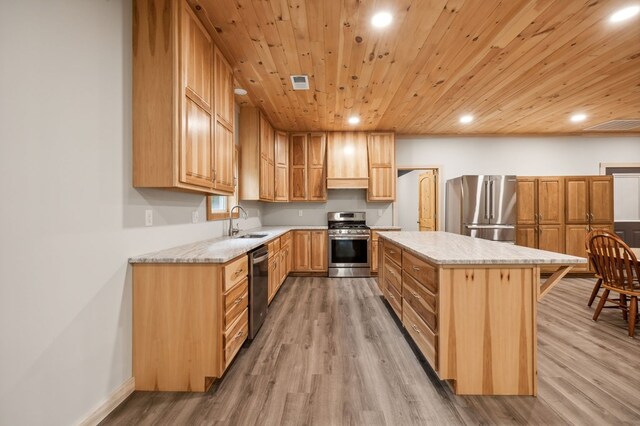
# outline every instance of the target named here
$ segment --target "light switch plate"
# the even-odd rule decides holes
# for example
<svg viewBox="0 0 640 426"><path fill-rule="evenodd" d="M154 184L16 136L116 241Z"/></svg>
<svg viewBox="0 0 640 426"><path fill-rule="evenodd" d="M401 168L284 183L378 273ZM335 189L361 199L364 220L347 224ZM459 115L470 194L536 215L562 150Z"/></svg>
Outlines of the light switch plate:
<svg viewBox="0 0 640 426"><path fill-rule="evenodd" d="M382 209L378 209L378 216L381 217L383 216L384 210Z"/></svg>
<svg viewBox="0 0 640 426"><path fill-rule="evenodd" d="M195 211L192 211L192 223L198 223L199 221L199 213L196 209Z"/></svg>
<svg viewBox="0 0 640 426"><path fill-rule="evenodd" d="M145 226L152 226L153 224L153 211L150 209L146 209L145 212Z"/></svg>
<svg viewBox="0 0 640 426"><path fill-rule="evenodd" d="M298 216L301 217L303 216L303 210L298 210Z"/></svg>

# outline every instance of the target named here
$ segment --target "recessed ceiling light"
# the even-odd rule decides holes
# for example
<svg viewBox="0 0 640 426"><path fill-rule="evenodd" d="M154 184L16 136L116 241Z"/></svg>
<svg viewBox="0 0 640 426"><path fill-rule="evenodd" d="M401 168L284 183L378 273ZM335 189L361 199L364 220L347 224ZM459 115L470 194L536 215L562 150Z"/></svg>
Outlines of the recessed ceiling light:
<svg viewBox="0 0 640 426"><path fill-rule="evenodd" d="M234 92L236 95L243 96L247 95L247 90L238 87L234 89Z"/></svg>
<svg viewBox="0 0 640 426"><path fill-rule="evenodd" d="M352 116L348 118L349 125L350 124L354 125L359 123L360 122L360 118L357 116Z"/></svg>
<svg viewBox="0 0 640 426"><path fill-rule="evenodd" d="M585 114L579 113L571 116L570 120L573 122L581 122L585 120L586 120L587 116Z"/></svg>
<svg viewBox="0 0 640 426"><path fill-rule="evenodd" d="M374 27L382 28L388 26L392 21L392 15L388 12L380 12L375 14L372 18L371 22Z"/></svg>
<svg viewBox="0 0 640 426"><path fill-rule="evenodd" d="M640 5L634 5L619 10L612 14L609 20L614 23L620 22L631 18L637 15L640 11Z"/></svg>
<svg viewBox="0 0 640 426"><path fill-rule="evenodd" d="M459 118L460 123L465 124L471 123L474 119L475 118L471 115L464 115Z"/></svg>

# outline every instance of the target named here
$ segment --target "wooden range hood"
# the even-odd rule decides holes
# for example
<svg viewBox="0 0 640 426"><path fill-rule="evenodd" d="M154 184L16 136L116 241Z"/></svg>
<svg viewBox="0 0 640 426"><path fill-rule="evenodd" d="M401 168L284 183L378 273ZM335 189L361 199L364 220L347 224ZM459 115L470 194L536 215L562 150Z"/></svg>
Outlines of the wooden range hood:
<svg viewBox="0 0 640 426"><path fill-rule="evenodd" d="M367 132L329 132L327 140L327 189L344 189L348 188L367 189L369 185L368 163Z"/></svg>

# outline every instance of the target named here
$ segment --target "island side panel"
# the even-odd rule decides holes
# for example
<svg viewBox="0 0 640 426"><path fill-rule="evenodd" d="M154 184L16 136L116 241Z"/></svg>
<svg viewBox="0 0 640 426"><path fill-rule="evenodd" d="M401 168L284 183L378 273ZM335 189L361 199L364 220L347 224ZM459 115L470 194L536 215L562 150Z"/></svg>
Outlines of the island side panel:
<svg viewBox="0 0 640 426"><path fill-rule="evenodd" d="M452 380L456 394L497 395L535 395L537 391L537 378L536 355L537 348L536 305L539 279L535 267L501 266L486 267L475 266L465 267L440 267L439 328L440 333L439 364L438 373L441 378Z"/></svg>
<svg viewBox="0 0 640 426"><path fill-rule="evenodd" d="M221 376L221 335L216 330L220 329L221 296L221 268L213 264L134 264L133 269L133 373L137 390L182 391L205 391L211 382L209 378Z"/></svg>

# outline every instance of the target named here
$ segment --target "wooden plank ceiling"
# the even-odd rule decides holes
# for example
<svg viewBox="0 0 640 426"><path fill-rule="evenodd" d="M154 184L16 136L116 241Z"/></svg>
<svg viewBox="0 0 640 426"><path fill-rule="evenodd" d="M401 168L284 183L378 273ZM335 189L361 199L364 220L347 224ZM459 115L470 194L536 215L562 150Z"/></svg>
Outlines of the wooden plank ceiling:
<svg viewBox="0 0 640 426"><path fill-rule="evenodd" d="M629 4L629 0L313 0L190 0L192 4L201 6L216 33L214 37L228 55L239 83L250 92L251 101L262 108L276 128L287 130L393 130L403 134L486 134L579 133L585 128L613 119L640 119L640 17L614 25L607 20L614 11ZM372 15L381 9L391 12L394 20L388 28L374 29L370 23ZM309 74L310 91L293 91L289 77L293 74ZM569 116L577 111L588 115L586 122L570 123ZM462 114L474 114L475 122L465 126L458 122ZM350 126L346 119L352 115L361 116L361 124Z"/></svg>

